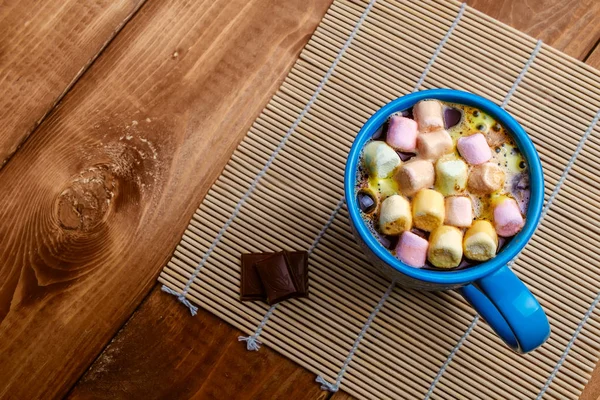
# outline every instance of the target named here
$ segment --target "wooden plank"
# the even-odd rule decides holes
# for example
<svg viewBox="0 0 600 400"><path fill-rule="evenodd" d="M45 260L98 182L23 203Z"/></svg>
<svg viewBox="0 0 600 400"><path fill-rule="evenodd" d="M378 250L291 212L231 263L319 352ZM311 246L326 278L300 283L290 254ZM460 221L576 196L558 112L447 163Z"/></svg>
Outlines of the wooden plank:
<svg viewBox="0 0 600 400"><path fill-rule="evenodd" d="M193 398L234 399L324 399L329 396L314 383L314 375L268 348L263 348L258 352L248 352L243 345L237 341L238 332L217 317L201 309L195 318L190 318L188 311L166 294L157 286L113 342L107 348L102 358L98 360L68 397L72 399L166 398L181 399Z"/></svg>
<svg viewBox="0 0 600 400"><path fill-rule="evenodd" d="M127 387L129 397L140 397L147 393L145 386L149 384L145 378L156 370L164 371L168 378L152 375L158 381L153 384L157 389L189 385L189 394L200 390L223 394L221 386L228 384L220 380L207 382L201 378L195 379L193 373L199 363L207 363L198 356L187 367L187 359L181 365L175 362L163 362L172 353L178 354L183 347L191 352L208 352L213 345L199 339L194 326L204 323L207 313L201 310L198 322L186 315L187 310L169 296L155 290L145 302L157 305L148 309L145 304L131 321L116 337L114 343L108 346L72 392L72 398L90 398L101 397L105 391L118 398L123 392L110 388L119 386L124 382L135 382ZM562 48L571 54L584 53L579 47L592 47L596 38L592 33L598 34L597 29L592 29L588 36L579 36L577 22L564 23L559 31L552 30L555 22L565 17L557 12L545 20L532 15L530 10L526 18L520 18L512 11L520 6L518 1L506 2L514 6L495 9L497 1L475 1L475 7L487 13L496 13L500 20L515 25L531 34L539 32L542 39L551 44L556 40L569 36L585 42L571 43ZM220 352L224 365L240 360L244 363L251 363L264 352L268 353L267 357L272 357L269 349L263 347L258 353L245 351L243 344L235 342L235 337L242 333L227 325L227 329L220 325L223 330L223 335L231 335L234 339L229 342L230 346ZM154 326L145 321L173 312L172 307L182 308L180 319L169 319L172 329L176 334L163 335L161 339L153 335L153 343L147 347L158 350L144 351L132 344L154 330ZM235 386L236 390L228 393L235 394L235 397L251 392L255 386L252 379L262 380L264 390L276 390L279 384L278 380L266 378L272 369L254 363L254 373L244 376L246 384L242 384L236 379ZM311 394L318 385L314 382L314 377L302 377L294 381L293 387L300 387ZM173 378L172 370L191 372L186 381L176 380L174 385L168 384ZM238 369L227 370L219 368L219 373L235 376L240 373ZM340 400L351 399L346 393L338 392L332 398ZM560 3L556 0L546 4L550 9ZM135 355L141 351L146 357ZM185 340L185 346L181 345L181 340ZM221 399L225 396L213 396ZM595 17L600 11L596 10Z"/></svg>
<svg viewBox="0 0 600 400"><path fill-rule="evenodd" d="M0 168L26 139L46 115L85 71L91 63L141 5L144 0L100 0L92 2L75 0L50 0L41 2L32 0L8 0L0 2L0 87L2 94L0 98L0 120L2 124L0 135Z"/></svg>
<svg viewBox="0 0 600 400"><path fill-rule="evenodd" d="M0 372L0 397L21 398L55 398L66 393L155 284L159 270L168 259L202 197L222 169L232 151L284 77L328 7L329 0L279 2L271 0L151 1L145 4L30 139L0 171Z"/></svg>
<svg viewBox="0 0 600 400"><path fill-rule="evenodd" d="M579 400L595 400L600 399L600 364L597 364L595 369L590 380L586 386Z"/></svg>
<svg viewBox="0 0 600 400"><path fill-rule="evenodd" d="M468 4L484 13L536 38L573 57L581 60L588 55L600 38L600 33L597 22L600 15L600 2L575 0L525 1L469 0Z"/></svg>

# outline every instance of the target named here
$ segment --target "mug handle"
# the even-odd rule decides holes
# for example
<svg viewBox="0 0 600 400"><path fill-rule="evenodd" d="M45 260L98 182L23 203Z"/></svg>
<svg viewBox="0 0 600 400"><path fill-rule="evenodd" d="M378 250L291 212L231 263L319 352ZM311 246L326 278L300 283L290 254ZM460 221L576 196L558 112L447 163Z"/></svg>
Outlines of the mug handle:
<svg viewBox="0 0 600 400"><path fill-rule="evenodd" d="M550 335L550 327L547 317L538 301L524 284L508 266L503 266L495 272L459 289L460 294L465 298L496 333L510 348L519 353L527 353L542 345Z"/></svg>

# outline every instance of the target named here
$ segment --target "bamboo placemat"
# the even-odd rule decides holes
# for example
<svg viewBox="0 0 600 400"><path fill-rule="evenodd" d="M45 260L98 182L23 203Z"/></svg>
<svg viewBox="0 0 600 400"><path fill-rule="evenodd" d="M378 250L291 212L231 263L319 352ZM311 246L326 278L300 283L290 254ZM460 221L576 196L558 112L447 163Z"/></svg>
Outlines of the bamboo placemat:
<svg viewBox="0 0 600 400"><path fill-rule="evenodd" d="M332 391L340 387L358 398L578 398L599 356L600 321L594 311L600 289L599 240L600 184L597 175L600 151L597 122L600 105L599 72L465 5L443 0L383 0L367 2L335 0L283 84L260 115L195 214L174 255L158 279L189 308L203 307L250 335L244 339L249 349L258 349L260 341L319 375L318 381ZM413 90L446 87L472 91L503 105L526 128L541 155L546 179L546 202L541 227L512 267L540 300L550 319L553 334L542 348L524 357L510 352L456 293L422 293L395 286L371 268L351 236L343 195L343 173L346 155L360 126L382 105ZM309 249L311 298L291 300L271 308L261 303L239 302L240 252Z"/></svg>

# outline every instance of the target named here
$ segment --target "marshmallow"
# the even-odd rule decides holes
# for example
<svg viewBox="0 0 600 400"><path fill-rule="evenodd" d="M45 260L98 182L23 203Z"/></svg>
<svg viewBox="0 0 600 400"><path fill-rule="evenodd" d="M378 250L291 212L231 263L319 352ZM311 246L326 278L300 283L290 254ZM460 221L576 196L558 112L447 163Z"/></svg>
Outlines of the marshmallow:
<svg viewBox="0 0 600 400"><path fill-rule="evenodd" d="M473 222L473 215L471 199L469 197L461 196L445 197L445 219L444 224L459 227L469 227Z"/></svg>
<svg viewBox="0 0 600 400"><path fill-rule="evenodd" d="M476 133L469 136L459 138L457 142L457 147L460 154L468 164L475 165L481 164L490 160L492 156L492 154L484 135L480 133Z"/></svg>
<svg viewBox="0 0 600 400"><path fill-rule="evenodd" d="M445 154L452 152L453 146L452 138L447 131L442 129L434 132L420 134L417 138L417 147L419 155L423 158L432 159L434 160Z"/></svg>
<svg viewBox="0 0 600 400"><path fill-rule="evenodd" d="M469 190L474 193L481 194L487 194L498 190L504 186L505 180L505 171L495 163L489 162L483 164L474 166L469 174L468 183Z"/></svg>
<svg viewBox="0 0 600 400"><path fill-rule="evenodd" d="M493 212L494 225L498 235L505 237L513 236L521 230L525 223L519 207L517 203L513 198L503 197L495 201Z"/></svg>
<svg viewBox="0 0 600 400"><path fill-rule="evenodd" d="M486 140L488 144L491 148L499 147L500 146L506 142L506 138L505 134L501 131L497 131L493 129L492 129L487 132L486 136Z"/></svg>
<svg viewBox="0 0 600 400"><path fill-rule="evenodd" d="M425 231L431 231L443 224L445 216L445 211L444 198L442 194L432 189L422 189L414 196L412 207L413 217L414 223L416 227Z"/></svg>
<svg viewBox="0 0 600 400"><path fill-rule="evenodd" d="M423 100L414 105L413 110L413 114L418 124L418 128L421 133L430 132L441 129L444 129L444 124L442 104L436 100Z"/></svg>
<svg viewBox="0 0 600 400"><path fill-rule="evenodd" d="M381 204L379 219L379 229L381 233L392 235L397 235L403 232L411 229L412 223L412 218L409 201L405 198L399 195L392 195L394 196L387 197Z"/></svg>
<svg viewBox="0 0 600 400"><path fill-rule="evenodd" d="M389 177L400 164L401 161L397 153L388 145L382 141L372 141L364 147L364 159L366 167L371 177L384 178Z"/></svg>
<svg viewBox="0 0 600 400"><path fill-rule="evenodd" d="M463 245L462 243L463 235L461 230L455 227L443 225L436 228L431 234L429 238L428 259L434 266L441 268L450 268L457 267L461 262L463 250Z"/></svg>
<svg viewBox="0 0 600 400"><path fill-rule="evenodd" d="M495 229L489 221L483 220L479 220L474 222L472 226L467 230L464 237L463 246L464 253L467 258L478 261L487 261L495 256L498 246L498 238Z"/></svg>
<svg viewBox="0 0 600 400"><path fill-rule="evenodd" d="M436 174L435 183L436 189L446 196L460 193L465 189L467 181L467 166L465 162L459 159L455 160L439 160L436 164Z"/></svg>
<svg viewBox="0 0 600 400"><path fill-rule="evenodd" d="M417 129L417 123L412 119L400 116L393 116L390 118L388 130L386 136L386 141L392 148L406 152L412 152L416 149Z"/></svg>
<svg viewBox="0 0 600 400"><path fill-rule="evenodd" d="M404 263L412 267L420 268L425 265L427 255L427 251L429 244L427 240L409 231L404 231L401 236L396 247L396 257Z"/></svg>
<svg viewBox="0 0 600 400"><path fill-rule="evenodd" d="M401 191L408 196L412 196L421 189L433 186L434 182L434 168L431 161L419 159L416 159L403 164L398 170L395 176L395 180L399 183Z"/></svg>

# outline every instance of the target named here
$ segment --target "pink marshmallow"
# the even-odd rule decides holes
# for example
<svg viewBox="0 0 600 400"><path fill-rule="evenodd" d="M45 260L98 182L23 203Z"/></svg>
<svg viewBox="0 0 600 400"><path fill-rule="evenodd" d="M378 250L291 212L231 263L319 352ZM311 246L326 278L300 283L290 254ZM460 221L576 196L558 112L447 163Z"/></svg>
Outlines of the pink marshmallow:
<svg viewBox="0 0 600 400"><path fill-rule="evenodd" d="M398 116L392 116L389 122L389 125L386 137L386 141L392 148L408 152L413 152L416 148L417 132L417 122L409 118Z"/></svg>
<svg viewBox="0 0 600 400"><path fill-rule="evenodd" d="M426 261L428 246L429 244L427 240L409 231L404 231L401 236L396 247L396 257L401 261L408 265L416 268L420 268L424 266Z"/></svg>
<svg viewBox="0 0 600 400"><path fill-rule="evenodd" d="M514 199L508 198L495 205L493 212L494 225L498 235L505 237L509 237L518 233L524 227L524 220L517 203Z"/></svg>
<svg viewBox="0 0 600 400"><path fill-rule="evenodd" d="M468 227L472 225L473 219L472 204L469 197L457 196L445 198L445 224L460 227Z"/></svg>
<svg viewBox="0 0 600 400"><path fill-rule="evenodd" d="M480 133L478 133L464 137L458 139L457 146L459 152L466 162L472 165L478 165L486 162L490 160L492 156L492 154L484 135Z"/></svg>

